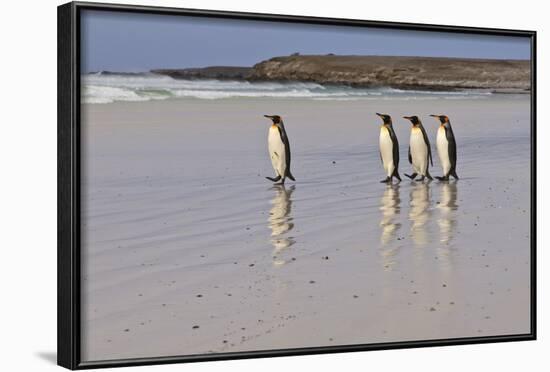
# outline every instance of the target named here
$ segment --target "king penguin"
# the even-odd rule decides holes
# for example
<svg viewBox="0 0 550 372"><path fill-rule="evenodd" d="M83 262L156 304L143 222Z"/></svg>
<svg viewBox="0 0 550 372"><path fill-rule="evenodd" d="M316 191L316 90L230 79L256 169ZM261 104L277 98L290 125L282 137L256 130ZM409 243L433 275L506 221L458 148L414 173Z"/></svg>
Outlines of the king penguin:
<svg viewBox="0 0 550 372"><path fill-rule="evenodd" d="M439 156L443 170L443 176L435 178L441 181L445 181L449 180L449 176L453 176L457 181L459 178L456 172L457 153L456 142L449 118L445 115L431 115L431 116L439 119L440 125L438 130L436 143Z"/></svg>
<svg viewBox="0 0 550 372"><path fill-rule="evenodd" d="M399 155L399 144L392 125L392 121L389 115L385 114L375 113L384 121L380 129L380 136L379 140L380 152L382 163L387 176L388 177L380 182L385 183L391 183L394 176L400 181L402 181L398 173Z"/></svg>
<svg viewBox="0 0 550 372"><path fill-rule="evenodd" d="M413 180L420 174L420 181L424 181L425 176L430 180L433 179L429 173L429 162L433 167L433 163L430 143L425 130L421 122L417 116L404 116L403 118L411 121L412 125L408 155L409 163L412 164L413 171L412 175L404 174L408 177Z"/></svg>
<svg viewBox="0 0 550 372"><path fill-rule="evenodd" d="M281 116L275 115L263 115L272 120L272 124L270 127L268 135L268 149L272 165L276 173L276 177L265 177L272 182L280 182L279 184L283 185L286 177L287 177L294 181L296 180L290 172L291 155L289 142Z"/></svg>

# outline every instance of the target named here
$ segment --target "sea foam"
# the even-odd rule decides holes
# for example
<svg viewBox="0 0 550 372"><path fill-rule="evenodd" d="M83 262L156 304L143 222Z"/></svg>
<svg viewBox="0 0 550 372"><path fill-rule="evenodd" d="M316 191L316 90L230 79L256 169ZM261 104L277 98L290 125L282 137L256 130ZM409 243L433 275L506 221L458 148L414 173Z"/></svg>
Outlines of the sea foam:
<svg viewBox="0 0 550 372"><path fill-rule="evenodd" d="M393 89L389 88L375 88L369 89L344 86L324 86L316 83L298 82L263 82L204 80L177 80L167 76L148 73L138 74L108 74L96 73L83 75L81 79L82 86L81 95L81 103L96 104L102 104L120 101L144 101L177 98L214 100L221 99L256 98L285 99L342 100L365 100L383 97L388 99L395 98L408 99L437 98L435 97L454 99L477 97L481 98L491 93L470 91L444 92Z"/></svg>

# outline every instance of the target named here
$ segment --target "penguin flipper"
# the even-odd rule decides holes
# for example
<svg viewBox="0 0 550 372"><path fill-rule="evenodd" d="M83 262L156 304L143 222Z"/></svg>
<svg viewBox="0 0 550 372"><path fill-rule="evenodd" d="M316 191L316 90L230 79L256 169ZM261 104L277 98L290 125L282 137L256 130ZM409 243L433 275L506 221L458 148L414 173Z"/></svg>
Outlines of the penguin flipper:
<svg viewBox="0 0 550 372"><path fill-rule="evenodd" d="M431 164L433 168L433 160L431 151L431 147L428 136L423 126L422 125L420 126L423 137L428 150L428 160Z"/></svg>
<svg viewBox="0 0 550 372"><path fill-rule="evenodd" d="M428 170L428 168L426 168L426 176L430 181L434 179L433 178L430 174Z"/></svg>
<svg viewBox="0 0 550 372"><path fill-rule="evenodd" d="M273 182L277 182L278 181L282 178L281 177L280 175L274 178L270 177L264 177L267 179Z"/></svg>
<svg viewBox="0 0 550 372"><path fill-rule="evenodd" d="M291 174L290 170L287 170L286 175L286 177L290 178L293 181L295 181L295 179L293 175Z"/></svg>
<svg viewBox="0 0 550 372"><path fill-rule="evenodd" d="M409 145L408 154L408 159L410 164L412 164L412 159L410 146Z"/></svg>
<svg viewBox="0 0 550 372"><path fill-rule="evenodd" d="M397 170L397 167L394 171L394 174L393 172L392 177L396 177L401 183L402 180Z"/></svg>
<svg viewBox="0 0 550 372"><path fill-rule="evenodd" d="M446 138L448 142L448 147L449 159L451 163L452 168L453 170L456 166L457 162L457 147L455 138L452 129L445 127L445 132Z"/></svg>
<svg viewBox="0 0 550 372"><path fill-rule="evenodd" d="M291 156L290 146L287 134L283 124L281 123L278 127L279 132L281 140L284 144L285 152L286 166L285 177L289 177L291 180L295 181L294 177L292 176L290 172Z"/></svg>

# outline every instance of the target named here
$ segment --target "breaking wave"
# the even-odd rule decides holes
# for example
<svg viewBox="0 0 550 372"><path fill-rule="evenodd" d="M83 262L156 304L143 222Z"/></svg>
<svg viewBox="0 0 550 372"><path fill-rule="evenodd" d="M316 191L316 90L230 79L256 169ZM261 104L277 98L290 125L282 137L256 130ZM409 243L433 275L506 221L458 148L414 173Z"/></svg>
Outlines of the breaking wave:
<svg viewBox="0 0 550 372"><path fill-rule="evenodd" d="M96 73L82 76L81 81L82 85L81 96L82 103L101 104L110 103L118 101L143 101L179 98L214 100L219 99L252 98L290 99L296 98L320 100L354 100L387 98L418 99L439 97L449 99L457 99L471 97L483 97L492 94L488 92L472 91L448 92L432 91L404 90L388 88L367 89L342 86L324 86L316 83L294 82L283 83L273 82L224 81L216 80L179 80L166 76L149 73L137 74L108 74Z"/></svg>

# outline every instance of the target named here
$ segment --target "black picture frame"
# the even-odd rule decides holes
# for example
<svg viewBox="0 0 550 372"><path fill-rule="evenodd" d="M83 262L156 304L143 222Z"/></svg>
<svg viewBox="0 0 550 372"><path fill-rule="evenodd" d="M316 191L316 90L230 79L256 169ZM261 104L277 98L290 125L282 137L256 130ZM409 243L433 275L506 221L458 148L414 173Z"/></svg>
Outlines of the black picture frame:
<svg viewBox="0 0 550 372"><path fill-rule="evenodd" d="M130 366L282 356L438 346L536 340L536 121L536 31L531 31L405 23L265 14L143 6L72 2L58 7L58 198L58 315L57 356L59 365L71 369ZM115 12L134 12L152 14L192 16L247 20L260 20L310 24L384 28L400 30L432 31L469 34L529 37L531 41L531 214L531 239L530 243L531 255L531 331L525 334L398 342L275 350L182 356L160 357L84 362L80 360L80 286L81 282L80 273L81 256L80 251L80 179L80 15L82 10L105 10Z"/></svg>

